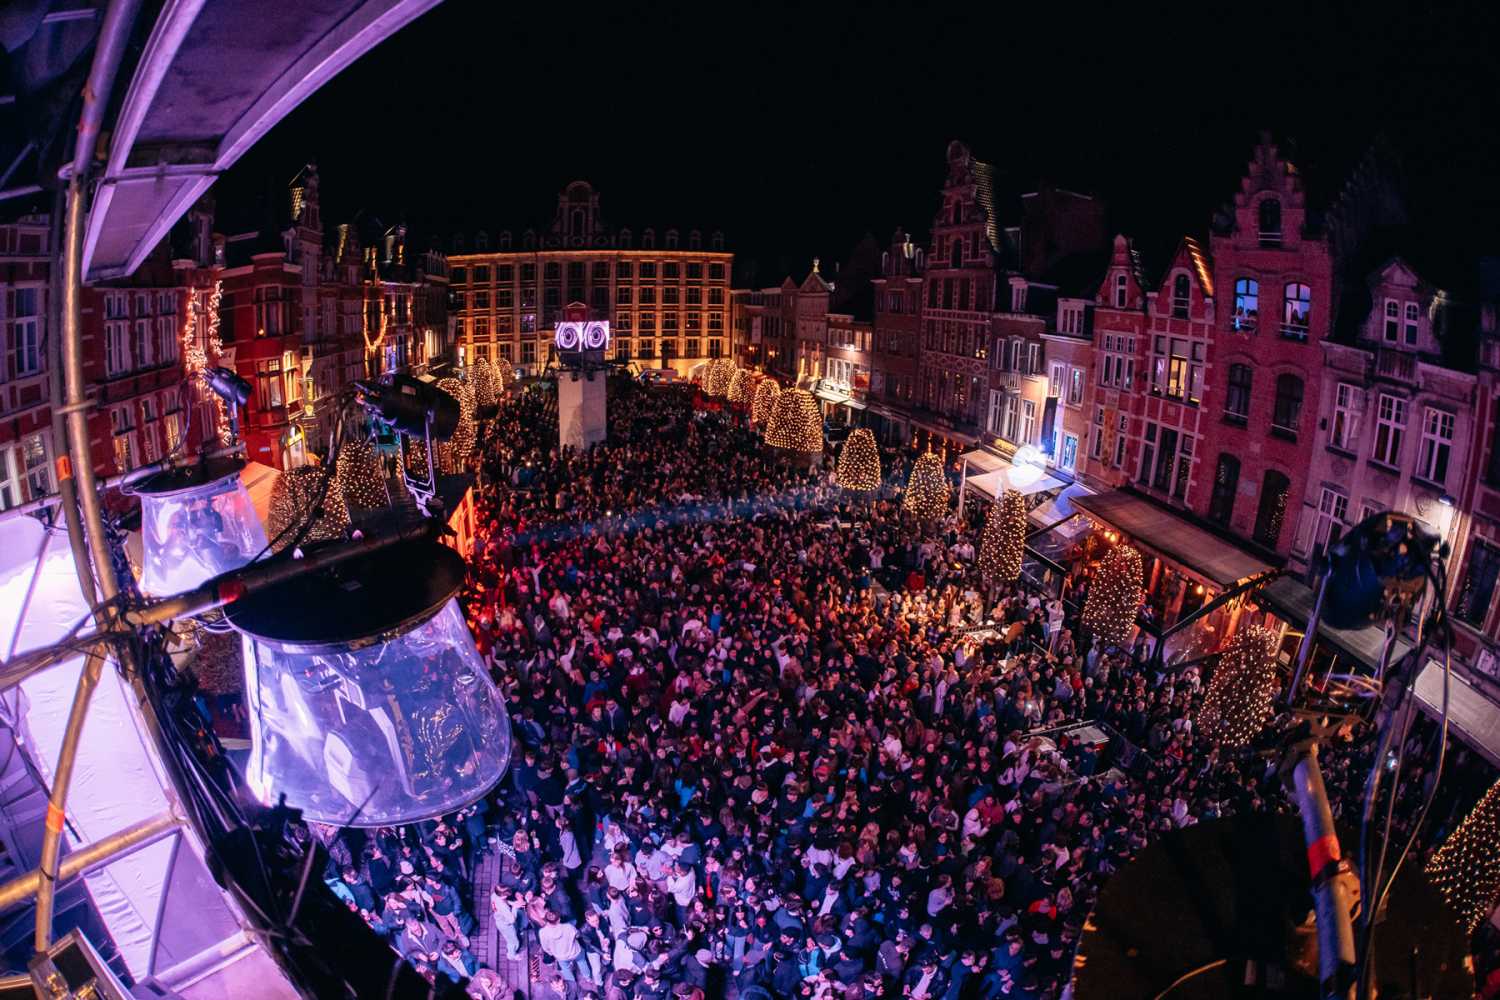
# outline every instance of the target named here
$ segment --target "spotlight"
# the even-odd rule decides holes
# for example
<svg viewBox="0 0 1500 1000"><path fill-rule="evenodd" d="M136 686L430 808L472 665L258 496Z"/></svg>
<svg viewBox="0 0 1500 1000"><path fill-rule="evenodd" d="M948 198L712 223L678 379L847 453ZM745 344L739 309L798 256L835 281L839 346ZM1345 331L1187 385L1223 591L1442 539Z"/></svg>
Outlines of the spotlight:
<svg viewBox="0 0 1500 1000"><path fill-rule="evenodd" d="M142 591L159 597L184 592L215 576L246 565L267 546L267 538L240 476L244 461L222 457L157 473L133 488L141 499L143 556Z"/></svg>
<svg viewBox="0 0 1500 1000"><path fill-rule="evenodd" d="M433 440L446 440L454 433L460 420L460 405L453 397L431 385L408 375L396 374L379 383L355 382L362 403L375 418L403 433L416 436L430 433Z"/></svg>
<svg viewBox="0 0 1500 1000"><path fill-rule="evenodd" d="M229 368L220 366L204 370L202 376L211 390L232 405L242 406L247 405L251 390L250 383Z"/></svg>
<svg viewBox="0 0 1500 1000"><path fill-rule="evenodd" d="M504 775L511 751L511 728L505 708L476 649L456 599L466 568L456 552L433 541L403 542L252 594L228 606L227 619L242 634L252 740L246 783L264 803L281 798L311 821L365 827L404 825L453 812L484 796Z"/></svg>
<svg viewBox="0 0 1500 1000"><path fill-rule="evenodd" d="M1341 629L1359 628L1378 623L1386 614L1411 606L1423 592L1433 555L1446 548L1435 534L1409 515L1386 512L1370 516L1343 536L1330 550L1330 564L1323 618L1330 626Z"/></svg>

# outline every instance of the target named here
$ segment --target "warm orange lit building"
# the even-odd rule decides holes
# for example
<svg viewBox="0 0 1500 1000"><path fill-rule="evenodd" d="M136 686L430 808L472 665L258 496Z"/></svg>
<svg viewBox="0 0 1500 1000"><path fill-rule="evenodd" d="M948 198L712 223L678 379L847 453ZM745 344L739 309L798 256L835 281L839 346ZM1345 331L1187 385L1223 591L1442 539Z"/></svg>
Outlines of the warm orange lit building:
<svg viewBox="0 0 1500 1000"><path fill-rule="evenodd" d="M508 229L492 239L486 232L453 239L449 256L463 363L503 357L530 373L540 373L549 361L554 326L564 305L577 301L589 306L591 317L611 322L614 358L633 361L639 368L672 367L685 376L707 359L731 355L730 282L733 254L725 252L722 233L640 230L607 228L599 213L599 195L584 181L574 181L559 196L555 220L545 234L528 229L517 238Z"/></svg>

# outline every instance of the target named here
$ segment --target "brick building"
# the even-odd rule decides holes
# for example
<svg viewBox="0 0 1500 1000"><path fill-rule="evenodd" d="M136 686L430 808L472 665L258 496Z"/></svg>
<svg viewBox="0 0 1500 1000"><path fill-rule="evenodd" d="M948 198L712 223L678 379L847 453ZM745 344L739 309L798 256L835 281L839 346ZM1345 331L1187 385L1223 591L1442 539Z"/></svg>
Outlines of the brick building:
<svg viewBox="0 0 1500 1000"><path fill-rule="evenodd" d="M911 411L917 392L921 346L922 285L926 262L926 251L915 244L904 230L898 228L881 257L880 273L872 279L874 340L871 356L871 385L869 413L885 441L905 441L909 439Z"/></svg>
<svg viewBox="0 0 1500 1000"><path fill-rule="evenodd" d="M450 262L464 362L500 356L529 371L538 372L549 362L553 327L565 303L583 302L594 316L611 322L616 359L633 360L642 367L670 366L684 376L705 360L728 355L730 298L728 285L734 256L724 250L723 234L648 229L639 232L607 226L600 213L599 196L585 181L574 181L559 196L554 220L543 234L528 228L517 238L507 229L492 241L487 231L454 239Z"/></svg>

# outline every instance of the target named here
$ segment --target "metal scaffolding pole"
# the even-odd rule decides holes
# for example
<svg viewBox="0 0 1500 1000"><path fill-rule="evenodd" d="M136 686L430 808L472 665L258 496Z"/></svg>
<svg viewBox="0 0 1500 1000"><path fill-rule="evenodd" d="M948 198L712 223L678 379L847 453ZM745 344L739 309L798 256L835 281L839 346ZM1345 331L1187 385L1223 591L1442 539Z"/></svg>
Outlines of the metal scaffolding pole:
<svg viewBox="0 0 1500 1000"><path fill-rule="evenodd" d="M164 811L100 839L70 853L62 862L56 875L57 880L65 880L91 872L109 862L157 842L166 836L174 834L183 823L182 819L170 811ZM41 887L49 882L39 867L0 885L0 911L40 893Z"/></svg>

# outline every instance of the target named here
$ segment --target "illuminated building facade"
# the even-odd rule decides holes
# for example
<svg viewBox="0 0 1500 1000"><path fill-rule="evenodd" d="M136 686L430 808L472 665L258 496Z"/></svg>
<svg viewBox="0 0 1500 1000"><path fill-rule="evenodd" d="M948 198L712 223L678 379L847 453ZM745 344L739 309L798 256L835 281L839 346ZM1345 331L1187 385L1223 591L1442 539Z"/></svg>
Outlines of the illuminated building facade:
<svg viewBox="0 0 1500 1000"><path fill-rule="evenodd" d="M606 225L599 210L599 195L584 181L573 182L559 195L555 217L546 232L527 229L518 236L507 229L492 238L487 231L453 239L449 258L459 334L465 364L481 358L503 358L531 374L544 370L551 358L553 328L566 304L579 301L589 307L590 317L611 322L614 357L642 368L671 367L684 377L705 360L730 355L730 278L734 255L725 251L722 233L616 229Z"/></svg>

